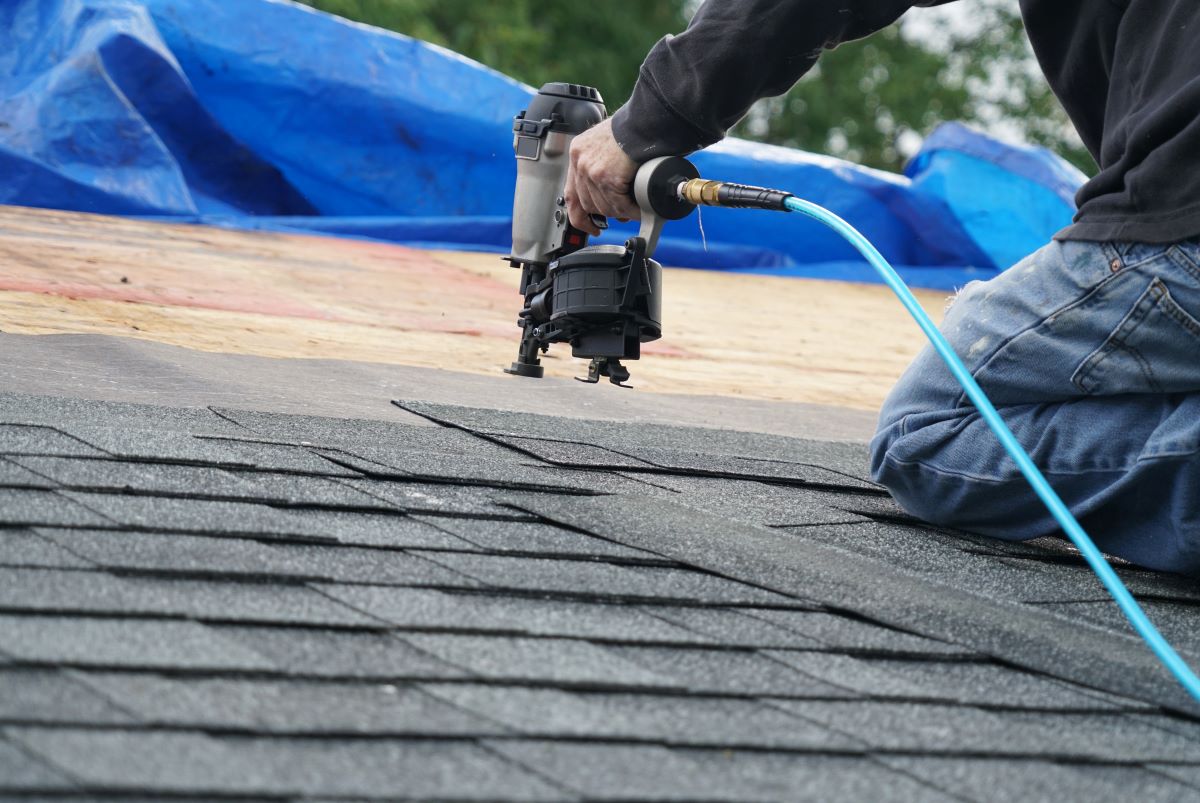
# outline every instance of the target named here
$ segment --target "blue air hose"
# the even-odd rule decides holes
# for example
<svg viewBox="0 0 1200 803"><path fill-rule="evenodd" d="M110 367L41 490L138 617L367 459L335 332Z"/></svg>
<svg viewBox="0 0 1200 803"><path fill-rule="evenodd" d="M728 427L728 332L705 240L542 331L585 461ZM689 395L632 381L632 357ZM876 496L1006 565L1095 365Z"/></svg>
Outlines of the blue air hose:
<svg viewBox="0 0 1200 803"><path fill-rule="evenodd" d="M789 195L780 199L783 208L817 220L842 236L862 254L892 290L923 332L1026 479L1113 598L1133 628L1155 655L1193 698L1200 702L1200 679L1154 626L1099 550L1021 446L964 364L896 272L872 244L859 232L835 214L813 203Z"/></svg>

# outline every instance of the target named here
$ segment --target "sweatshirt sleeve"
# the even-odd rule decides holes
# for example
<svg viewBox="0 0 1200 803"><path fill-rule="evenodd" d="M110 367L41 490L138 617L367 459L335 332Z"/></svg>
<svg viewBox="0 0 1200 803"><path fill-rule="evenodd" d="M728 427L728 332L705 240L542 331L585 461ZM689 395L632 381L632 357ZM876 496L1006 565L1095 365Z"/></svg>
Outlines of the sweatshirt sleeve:
<svg viewBox="0 0 1200 803"><path fill-rule="evenodd" d="M682 34L665 36L652 49L643 63L632 97L613 116L613 133L624 151L638 163L662 155L684 155L719 141L758 99L784 93L814 65L823 50L866 36L892 23L914 5L938 5L948 0L725 0L706 0Z"/></svg>

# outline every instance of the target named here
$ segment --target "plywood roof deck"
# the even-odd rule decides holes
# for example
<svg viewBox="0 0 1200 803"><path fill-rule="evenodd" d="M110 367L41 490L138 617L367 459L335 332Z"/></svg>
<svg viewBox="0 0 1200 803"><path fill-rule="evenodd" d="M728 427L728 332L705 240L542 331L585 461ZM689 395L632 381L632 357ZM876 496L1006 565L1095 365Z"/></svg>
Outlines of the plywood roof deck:
<svg viewBox="0 0 1200 803"><path fill-rule="evenodd" d="M418 250L390 244L321 237L240 231L16 207L0 207L0 331L17 334L67 333L121 335L206 351L274 357L329 358L494 374L513 360L516 350L517 274L494 254ZM634 386L646 391L816 403L868 410L877 408L889 388L924 342L886 287L671 268L665 276L664 339L647 347L642 362L632 365ZM587 364L571 358L567 347L554 347L545 362L548 377L582 376ZM941 315L946 293L923 291L917 295L936 320Z"/></svg>

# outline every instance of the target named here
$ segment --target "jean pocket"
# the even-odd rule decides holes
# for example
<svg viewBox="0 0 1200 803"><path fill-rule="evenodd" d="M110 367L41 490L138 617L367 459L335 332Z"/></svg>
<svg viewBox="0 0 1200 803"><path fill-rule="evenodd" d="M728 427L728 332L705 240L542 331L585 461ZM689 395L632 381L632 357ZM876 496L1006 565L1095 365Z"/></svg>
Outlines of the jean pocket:
<svg viewBox="0 0 1200 803"><path fill-rule="evenodd" d="M1089 395L1112 395L1128 393L1160 393L1200 391L1200 323L1176 302L1161 279L1155 277L1134 305L1100 347L1091 353L1076 369L1071 380L1080 390Z"/></svg>

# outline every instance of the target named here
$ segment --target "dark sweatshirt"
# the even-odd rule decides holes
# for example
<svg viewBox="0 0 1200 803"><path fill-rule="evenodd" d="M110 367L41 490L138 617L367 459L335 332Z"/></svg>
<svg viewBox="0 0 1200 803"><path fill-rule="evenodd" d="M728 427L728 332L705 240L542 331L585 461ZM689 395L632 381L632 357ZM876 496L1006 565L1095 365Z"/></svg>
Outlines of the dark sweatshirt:
<svg viewBox="0 0 1200 803"><path fill-rule="evenodd" d="M1200 234L1200 0L1021 0L1022 13L1030 40L1046 77L1101 170L1078 191L1075 223L1057 235L1062 239L1173 242ZM613 130L623 149L638 162L660 155L688 153L716 142L760 98L783 93L815 63L822 50L867 35L894 22L913 5L938 5L951 0L706 0L684 34L662 38L647 56L631 100L614 115Z"/></svg>

